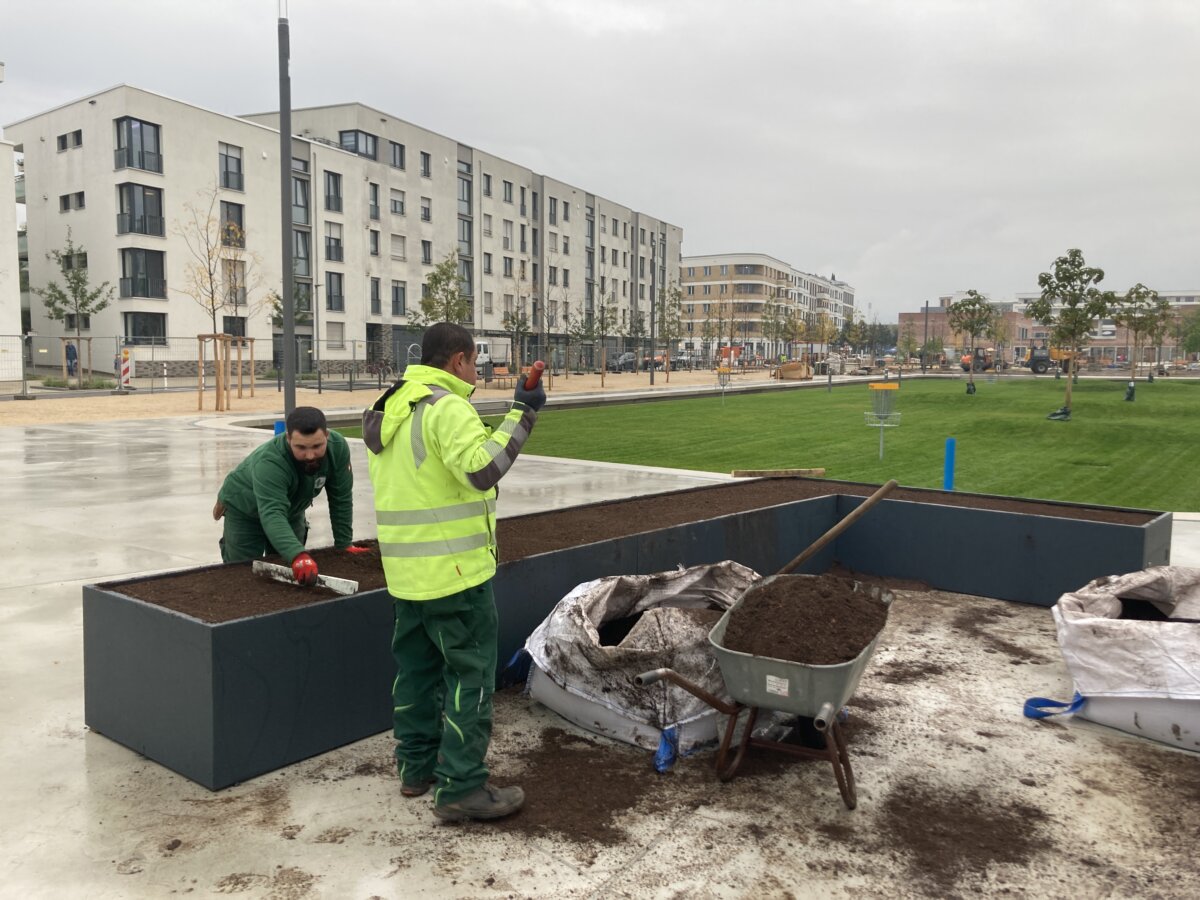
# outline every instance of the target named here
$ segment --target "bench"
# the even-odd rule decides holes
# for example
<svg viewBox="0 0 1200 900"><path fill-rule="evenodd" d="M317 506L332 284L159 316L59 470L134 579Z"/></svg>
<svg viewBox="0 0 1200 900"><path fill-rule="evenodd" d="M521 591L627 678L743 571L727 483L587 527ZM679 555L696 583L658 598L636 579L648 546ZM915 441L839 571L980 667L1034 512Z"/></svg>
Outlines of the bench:
<svg viewBox="0 0 1200 900"><path fill-rule="evenodd" d="M493 366L492 377L490 383L491 386L508 388L514 387L514 376L506 365Z"/></svg>

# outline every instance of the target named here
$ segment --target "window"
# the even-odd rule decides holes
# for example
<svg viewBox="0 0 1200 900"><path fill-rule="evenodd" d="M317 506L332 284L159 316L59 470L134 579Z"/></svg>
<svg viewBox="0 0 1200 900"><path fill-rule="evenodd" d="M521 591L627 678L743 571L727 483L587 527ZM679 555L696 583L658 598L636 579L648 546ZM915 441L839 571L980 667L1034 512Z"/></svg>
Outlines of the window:
<svg viewBox="0 0 1200 900"><path fill-rule="evenodd" d="M420 174L424 177L431 177L431 155L427 152L422 151L420 154Z"/></svg>
<svg viewBox="0 0 1200 900"><path fill-rule="evenodd" d="M85 208L85 192L81 191L73 194L73 205L76 210Z"/></svg>
<svg viewBox="0 0 1200 900"><path fill-rule="evenodd" d="M458 177L458 214L465 216L472 216L472 199L471 195L472 185L470 178Z"/></svg>
<svg viewBox="0 0 1200 900"><path fill-rule="evenodd" d="M694 267L688 267L687 269L687 273L688 277L694 277Z"/></svg>
<svg viewBox="0 0 1200 900"><path fill-rule="evenodd" d="M548 238L548 251L552 253L558 253L558 233L553 231L547 232Z"/></svg>
<svg viewBox="0 0 1200 900"><path fill-rule="evenodd" d="M60 196L60 212L67 212L73 209L83 209L85 206L85 192L80 192L65 194Z"/></svg>
<svg viewBox="0 0 1200 900"><path fill-rule="evenodd" d="M309 224L309 183L306 179L293 176L292 181L292 220L294 224Z"/></svg>
<svg viewBox="0 0 1200 900"><path fill-rule="evenodd" d="M562 204L562 218L563 222L569 222L570 201L564 200Z"/></svg>
<svg viewBox="0 0 1200 900"><path fill-rule="evenodd" d="M503 294L503 311L504 315L509 316L513 313L514 299L514 295L510 294Z"/></svg>
<svg viewBox="0 0 1200 900"><path fill-rule="evenodd" d="M137 248L127 248L120 251L121 263L121 276L119 284L119 293L122 298L142 297L166 299L165 260L165 252Z"/></svg>
<svg viewBox="0 0 1200 900"><path fill-rule="evenodd" d="M242 316L223 316L223 323L222 327L223 333L234 336L245 337L246 333L246 317Z"/></svg>
<svg viewBox="0 0 1200 900"><path fill-rule="evenodd" d="M432 265L432 242L424 239L421 243L422 253L422 263L426 265Z"/></svg>
<svg viewBox="0 0 1200 900"><path fill-rule="evenodd" d="M570 284L569 273L568 269L564 268L562 271L562 286L565 288L569 288Z"/></svg>
<svg viewBox="0 0 1200 900"><path fill-rule="evenodd" d="M458 252L460 256L469 258L473 257L472 222L468 219L459 218L457 223L458 227Z"/></svg>
<svg viewBox="0 0 1200 900"><path fill-rule="evenodd" d="M406 237L402 235L392 234L390 237L390 254L393 259L403 261L406 259Z"/></svg>
<svg viewBox="0 0 1200 900"><path fill-rule="evenodd" d="M491 214L484 214L483 219L482 232L484 236L492 237L493 231L493 222Z"/></svg>
<svg viewBox="0 0 1200 900"><path fill-rule="evenodd" d="M68 313L65 317L65 327L67 331L86 330L90 330L90 315L84 314L80 317L78 329L76 325L77 318L76 314Z"/></svg>
<svg viewBox="0 0 1200 900"><path fill-rule="evenodd" d="M380 216L380 188L379 184L373 183L369 183L368 192L369 218L373 220L379 220Z"/></svg>
<svg viewBox="0 0 1200 900"><path fill-rule="evenodd" d="M646 233L644 228L639 229L640 233L640 243L645 246L646 243Z"/></svg>
<svg viewBox="0 0 1200 900"><path fill-rule="evenodd" d="M344 349L344 334L345 326L343 322L331 322L326 323L326 328L327 346L331 349Z"/></svg>
<svg viewBox="0 0 1200 900"><path fill-rule="evenodd" d="M390 210L393 215L405 216L405 192L401 190L390 189Z"/></svg>
<svg viewBox="0 0 1200 900"><path fill-rule="evenodd" d="M326 311L344 311L344 275L340 272L326 271L325 277L326 301Z"/></svg>
<svg viewBox="0 0 1200 900"><path fill-rule="evenodd" d="M368 159L377 160L377 136L358 130L339 131L340 144L343 149Z"/></svg>
<svg viewBox="0 0 1200 900"><path fill-rule="evenodd" d="M76 130L71 132L62 134L57 137L57 148L59 152L80 147L82 144L82 130Z"/></svg>
<svg viewBox="0 0 1200 900"><path fill-rule="evenodd" d="M370 280L370 315L381 315L381 280L373 276Z"/></svg>
<svg viewBox="0 0 1200 900"><path fill-rule="evenodd" d="M71 208L71 194L65 194L60 196L60 212L68 212Z"/></svg>
<svg viewBox="0 0 1200 900"><path fill-rule="evenodd" d="M429 222L432 218L432 202L431 198L425 197L420 197L420 217L422 221Z"/></svg>
<svg viewBox="0 0 1200 900"><path fill-rule="evenodd" d="M292 157L292 170L298 172L305 173L309 173L309 162L307 159Z"/></svg>
<svg viewBox="0 0 1200 900"><path fill-rule="evenodd" d="M57 152L65 152L68 148L68 134L62 134L57 136Z"/></svg>
<svg viewBox="0 0 1200 900"><path fill-rule="evenodd" d="M294 228L293 233L293 264L294 274L298 276L307 276L311 275L310 252L310 233Z"/></svg>
<svg viewBox="0 0 1200 900"><path fill-rule="evenodd" d="M483 297L483 313L493 313L493 293L489 291L485 291Z"/></svg>
<svg viewBox="0 0 1200 900"><path fill-rule="evenodd" d="M618 256L618 252L617 248L613 248L611 254L611 263L613 266L617 266L619 261Z"/></svg>
<svg viewBox="0 0 1200 900"><path fill-rule="evenodd" d="M394 142L390 142L390 165L395 168L403 170L405 167L405 145Z"/></svg>
<svg viewBox="0 0 1200 900"><path fill-rule="evenodd" d="M394 316L404 316L406 313L406 282L400 281L392 281L391 290L391 314Z"/></svg>
<svg viewBox="0 0 1200 900"><path fill-rule="evenodd" d="M514 270L513 263L513 257L503 257L503 276L507 278L512 278Z"/></svg>
<svg viewBox="0 0 1200 900"><path fill-rule="evenodd" d="M548 269L548 283L551 285L557 285L558 281L558 269L554 266L550 266Z"/></svg>
<svg viewBox="0 0 1200 900"><path fill-rule="evenodd" d="M129 117L115 119L116 137L115 168L136 168L159 173L163 172L163 163L161 153L160 126Z"/></svg>
<svg viewBox="0 0 1200 900"><path fill-rule="evenodd" d="M505 250L513 250L513 221L509 220L503 220L502 225L502 248Z"/></svg>
<svg viewBox="0 0 1200 900"><path fill-rule="evenodd" d="M325 260L341 262L344 258L343 235L342 224L325 222Z"/></svg>
<svg viewBox="0 0 1200 900"><path fill-rule="evenodd" d="M548 197L548 223L551 225L557 225L558 202L556 197Z"/></svg>
<svg viewBox="0 0 1200 900"><path fill-rule="evenodd" d="M369 251L371 256L380 256L380 232L377 230L369 230Z"/></svg>
<svg viewBox="0 0 1200 900"><path fill-rule="evenodd" d="M166 313L127 312L123 314L125 335L125 343L135 345L166 345Z"/></svg>
<svg viewBox="0 0 1200 900"><path fill-rule="evenodd" d="M569 255L569 237L564 234L562 242L562 252L564 256Z"/></svg>
<svg viewBox="0 0 1200 900"><path fill-rule="evenodd" d="M483 257L483 274L490 275L493 273L493 257L491 253L484 252Z"/></svg>
<svg viewBox="0 0 1200 900"><path fill-rule="evenodd" d="M551 300L548 305L547 322L548 327L554 327L557 325L558 311L558 301Z"/></svg>
<svg viewBox="0 0 1200 900"><path fill-rule="evenodd" d="M294 310L295 313L311 313L312 309L312 299L313 287L310 282L296 282L294 285L294 293L295 297Z"/></svg>
<svg viewBox="0 0 1200 900"><path fill-rule="evenodd" d="M341 212L343 208L342 193L342 176L337 172L325 171L325 209L329 211Z"/></svg>
<svg viewBox="0 0 1200 900"><path fill-rule="evenodd" d="M235 309L240 306L247 306L246 283L246 264L244 260L222 259L222 273L225 290L226 302Z"/></svg>
<svg viewBox="0 0 1200 900"><path fill-rule="evenodd" d="M688 285L686 289L686 295L693 296L695 292L695 285Z"/></svg>
<svg viewBox="0 0 1200 900"><path fill-rule="evenodd" d="M724 276L728 275L728 265L723 263L720 267L720 275ZM746 267L752 270L753 267ZM749 274L754 274L754 272L752 271Z"/></svg>
<svg viewBox="0 0 1200 900"><path fill-rule="evenodd" d="M459 286L461 294L465 297L471 297L473 294L473 264L470 260L459 258L458 265Z"/></svg>
<svg viewBox="0 0 1200 900"><path fill-rule="evenodd" d="M242 148L240 147L219 142L219 163L220 183L223 188L240 191L244 190L244 184L242 162Z"/></svg>
<svg viewBox="0 0 1200 900"><path fill-rule="evenodd" d="M221 245L233 247L245 247L244 205L240 204L220 201Z"/></svg>
<svg viewBox="0 0 1200 900"><path fill-rule="evenodd" d="M513 183L509 181L503 181L503 201L511 204L513 201Z"/></svg>
<svg viewBox="0 0 1200 900"><path fill-rule="evenodd" d="M483 173L482 191L483 195L488 197L492 196L492 179L491 174Z"/></svg>

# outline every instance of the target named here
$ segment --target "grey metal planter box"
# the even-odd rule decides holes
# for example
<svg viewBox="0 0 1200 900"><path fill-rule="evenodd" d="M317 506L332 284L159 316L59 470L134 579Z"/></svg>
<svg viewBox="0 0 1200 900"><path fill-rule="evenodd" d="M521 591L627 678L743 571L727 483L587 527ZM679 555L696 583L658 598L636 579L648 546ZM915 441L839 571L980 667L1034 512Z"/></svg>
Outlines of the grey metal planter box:
<svg viewBox="0 0 1200 900"><path fill-rule="evenodd" d="M392 600L384 589L213 625L124 595L120 582L84 587L85 720L89 727L215 791L390 728ZM837 561L859 572L922 580L936 588L1046 605L1095 577L1169 562L1171 514L1134 526L887 499L799 571L819 574ZM499 655L502 666L563 596L580 582L608 575L641 574L732 558L767 575L779 569L862 501L863 497L834 494L551 552L500 565L494 584L500 622Z"/></svg>

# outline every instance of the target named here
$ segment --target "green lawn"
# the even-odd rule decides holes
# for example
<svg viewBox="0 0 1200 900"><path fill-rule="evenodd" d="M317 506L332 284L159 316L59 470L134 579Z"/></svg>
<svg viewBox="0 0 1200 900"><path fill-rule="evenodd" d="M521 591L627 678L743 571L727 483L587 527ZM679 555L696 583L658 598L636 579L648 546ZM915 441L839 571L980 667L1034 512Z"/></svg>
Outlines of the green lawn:
<svg viewBox="0 0 1200 900"><path fill-rule="evenodd" d="M865 426L863 412L871 409L871 394L864 384L792 391L631 404L608 404L582 409L547 410L541 417L525 451L532 454L723 472L739 469L824 467L828 478L879 483L894 477L903 485L941 488L946 437L957 438L956 490L1176 511L1200 510L1200 479L1195 472L1200 431L1200 383L1159 381L1153 384L1138 382L1136 402L1124 402L1124 382L1083 381L1075 386L1072 422L1049 421L1044 416L1062 405L1065 382L1052 379L1001 379L991 382L979 378L977 394L968 397L963 381L907 380L895 395L895 408L902 414L900 427L886 429L884 460L878 460L878 430Z"/></svg>

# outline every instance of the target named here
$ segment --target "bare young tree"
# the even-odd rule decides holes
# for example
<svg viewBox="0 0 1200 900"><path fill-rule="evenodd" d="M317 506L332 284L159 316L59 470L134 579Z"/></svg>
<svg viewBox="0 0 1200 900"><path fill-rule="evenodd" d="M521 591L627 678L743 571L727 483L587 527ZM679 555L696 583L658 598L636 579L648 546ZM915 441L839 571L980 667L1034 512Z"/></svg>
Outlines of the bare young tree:
<svg viewBox="0 0 1200 900"><path fill-rule="evenodd" d="M59 285L57 281L51 281L42 287L31 287L32 292L43 298L47 314L51 319L66 323L73 322L76 336L76 350L82 363L82 337L81 333L83 319L105 309L114 296L114 287L106 281L93 288L90 283L86 252L83 247L74 243L70 228L63 248L50 250L45 256L56 263L63 275L63 284ZM77 370L77 382L82 386L82 364Z"/></svg>
<svg viewBox="0 0 1200 900"><path fill-rule="evenodd" d="M967 337L969 346L963 350L968 372L967 394L975 394L973 376L978 364L975 355L977 337L987 331L991 326L995 316L995 311L988 300L975 289L969 289L965 298L949 306L948 321L954 331Z"/></svg>
<svg viewBox="0 0 1200 900"><path fill-rule="evenodd" d="M256 300L255 295L263 286L260 256L246 248L246 234L239 205L222 203L218 185L198 192L196 200L184 204L184 217L174 223L173 232L183 240L188 252L182 288L171 288L194 300L209 315L214 335L224 330L218 324L218 316L226 314L249 318L267 301L266 297Z"/></svg>
<svg viewBox="0 0 1200 900"><path fill-rule="evenodd" d="M1161 300L1156 292L1139 283L1127 291L1124 297L1120 299L1112 317L1116 323L1125 327L1131 337L1130 360L1130 379L1136 379L1137 368L1145 343L1154 331L1158 320L1170 314L1169 301Z"/></svg>

